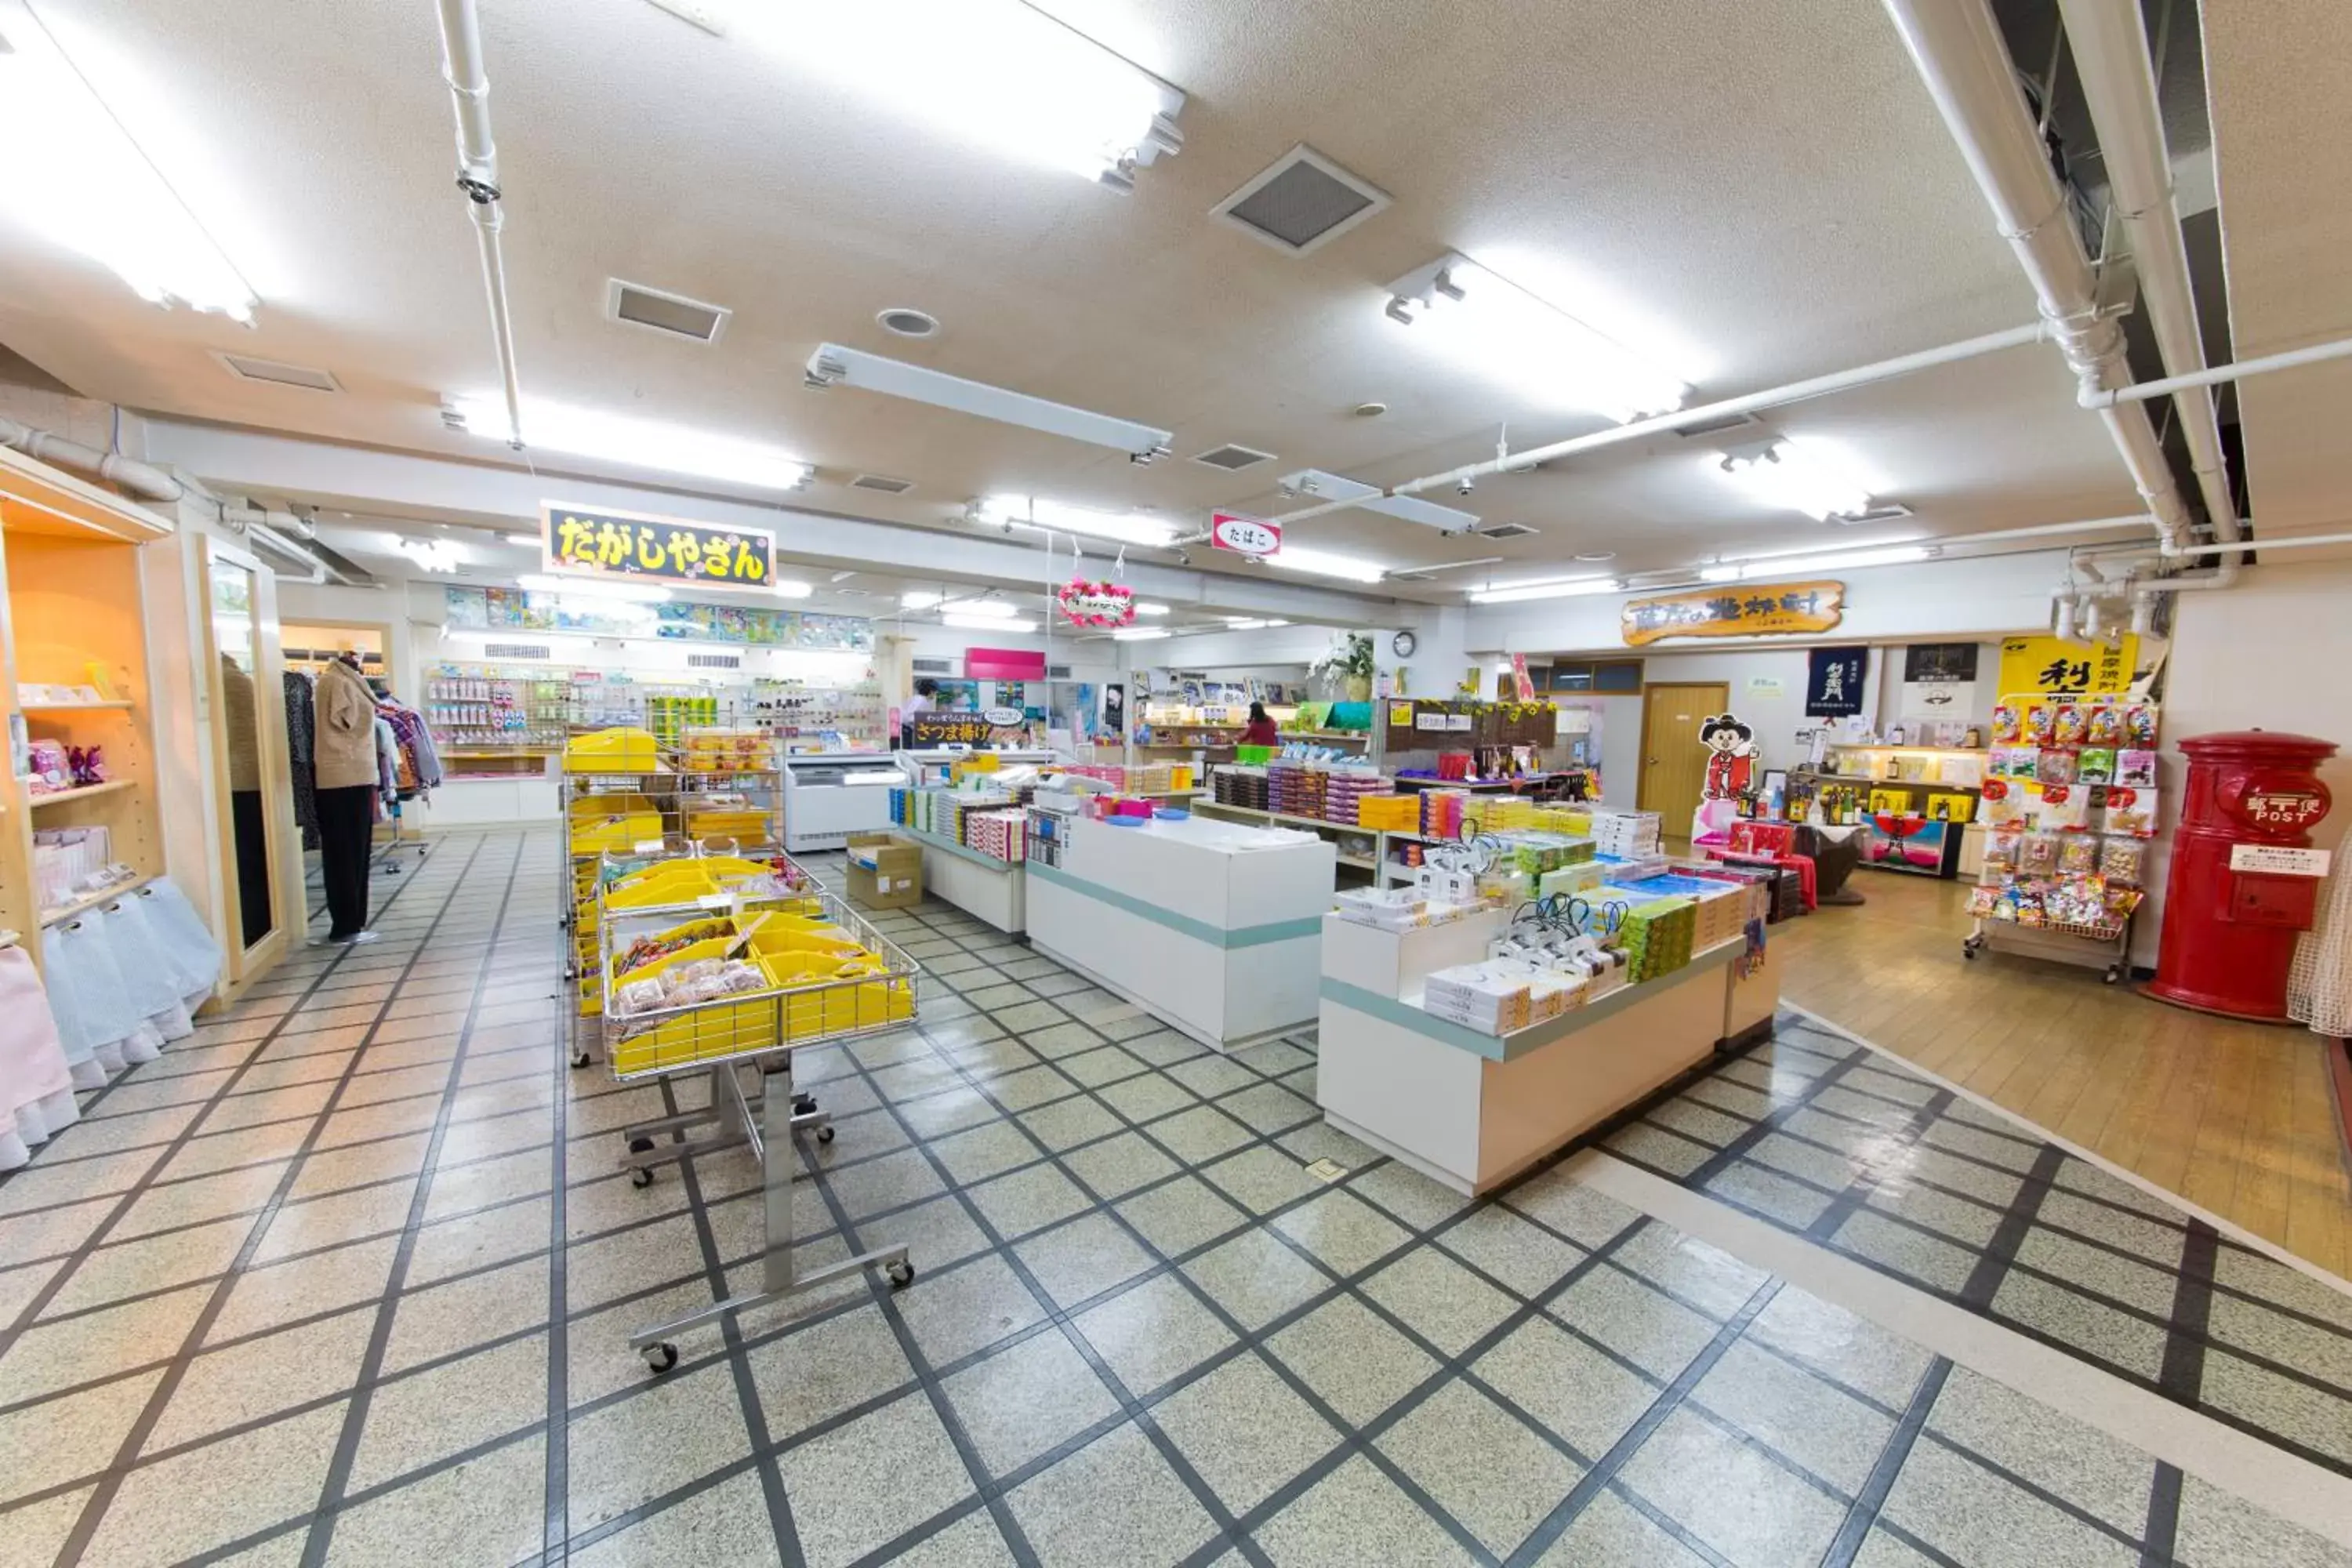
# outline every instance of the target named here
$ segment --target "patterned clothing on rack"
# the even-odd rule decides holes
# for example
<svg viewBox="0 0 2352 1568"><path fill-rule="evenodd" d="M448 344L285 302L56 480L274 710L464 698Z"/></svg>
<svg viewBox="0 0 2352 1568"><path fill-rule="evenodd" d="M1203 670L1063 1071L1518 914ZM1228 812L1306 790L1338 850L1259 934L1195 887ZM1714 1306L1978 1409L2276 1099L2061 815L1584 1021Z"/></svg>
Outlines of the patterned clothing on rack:
<svg viewBox="0 0 2352 1568"><path fill-rule="evenodd" d="M283 673L283 695L286 710L289 760L295 817L300 831L304 849L317 849L319 823L315 795L313 692L310 677L289 669Z"/></svg>
<svg viewBox="0 0 2352 1568"><path fill-rule="evenodd" d="M377 713L392 726L395 742L398 789L404 795L428 791L443 783L440 765L428 728L420 714L394 700L379 700Z"/></svg>

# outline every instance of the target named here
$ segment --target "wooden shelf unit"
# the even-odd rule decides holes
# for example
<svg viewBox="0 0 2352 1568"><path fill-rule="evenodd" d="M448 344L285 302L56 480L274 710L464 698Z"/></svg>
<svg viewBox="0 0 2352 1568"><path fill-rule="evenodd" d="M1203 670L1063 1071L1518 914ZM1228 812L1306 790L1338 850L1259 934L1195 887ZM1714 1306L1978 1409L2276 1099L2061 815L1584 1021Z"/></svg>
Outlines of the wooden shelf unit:
<svg viewBox="0 0 2352 1568"><path fill-rule="evenodd" d="M0 772L0 928L17 930L37 963L40 949L31 933L71 913L38 909L32 868L36 830L104 826L110 833L110 858L148 879L165 870L155 752L145 689L149 668L138 545L173 533L171 522L117 496L0 447L0 691L31 739L101 748L109 780L102 784L34 798L10 767ZM18 682L54 686L100 685L125 695L98 703L16 705Z"/></svg>

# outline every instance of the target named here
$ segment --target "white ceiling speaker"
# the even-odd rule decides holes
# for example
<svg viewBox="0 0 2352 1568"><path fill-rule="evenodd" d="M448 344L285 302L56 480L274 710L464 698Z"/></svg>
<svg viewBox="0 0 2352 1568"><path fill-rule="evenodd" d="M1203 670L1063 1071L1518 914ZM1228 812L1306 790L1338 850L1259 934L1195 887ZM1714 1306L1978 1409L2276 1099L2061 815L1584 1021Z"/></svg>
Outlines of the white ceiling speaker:
<svg viewBox="0 0 2352 1568"><path fill-rule="evenodd" d="M908 307L892 307L879 311L875 320L886 330L897 335L915 339L927 339L937 335L940 329L940 324L937 318L925 311Z"/></svg>

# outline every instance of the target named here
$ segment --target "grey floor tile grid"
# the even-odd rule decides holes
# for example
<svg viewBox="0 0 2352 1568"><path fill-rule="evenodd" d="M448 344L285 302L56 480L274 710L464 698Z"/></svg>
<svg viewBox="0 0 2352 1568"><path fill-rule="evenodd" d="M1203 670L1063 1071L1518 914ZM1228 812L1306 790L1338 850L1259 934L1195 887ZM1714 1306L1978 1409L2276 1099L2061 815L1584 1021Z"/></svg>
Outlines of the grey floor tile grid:
<svg viewBox="0 0 2352 1568"><path fill-rule="evenodd" d="M1607 1139L1612 1152L2340 1472L2352 1476L2352 1298L2218 1235L2214 1228L1808 1018L1784 1012L1775 1050L1726 1065Z"/></svg>
<svg viewBox="0 0 2352 1568"><path fill-rule="evenodd" d="M2143 1522L2105 1493L2095 1507L2017 1479L2047 1469L1966 1436L1974 1380L1593 1194L1540 1177L1501 1205L1466 1204L1297 1116L1281 1095L1311 1089L1311 1058L1285 1046L1238 1063L1201 1052L950 910L884 918L949 973L926 1003L927 1034L802 1057L842 1124L820 1182L811 1251L839 1255L844 1234L912 1240L925 1274L896 1299L851 1281L782 1319L690 1346L687 1365L654 1383L624 1345L625 1331L756 1277L756 1169L734 1155L638 1193L610 1171L612 1128L679 1099L553 1067L552 991L551 845L502 863L498 841L451 844L382 921L383 946L305 961L228 1022L119 1085L45 1159L124 1196L99 1205L0 1185L0 1255L38 1252L107 1206L65 1262L25 1263L0 1360L0 1450L11 1454L3 1561L1213 1561L1232 1545L1247 1561L1970 1561L1990 1496L2021 1528L2099 1553L2129 1550ZM143 1259L76 1308L83 1353L67 1374L7 1357L52 1326L25 1289L53 1299L155 1196L169 1198L131 1248L197 1236L218 1212L245 1237L229 1271L160 1286L154 1269L211 1268L205 1258ZM2278 1526L2174 1476L2168 1515L2179 1539L2284 1541ZM162 1368L138 1347L88 1331L115 1310L178 1343ZM1737 1470L1738 1517L1724 1518L1721 1473L1693 1494L1691 1452ZM1353 1166L1340 1191L1299 1177L1298 1162L1328 1152ZM315 1111L275 1118L268 1097L326 1083ZM2109 1468L2162 1499L2164 1478L2126 1449ZM108 1125L148 1162L69 1142ZM207 1092L185 1125L137 1120L176 1109L174 1090ZM163 1308L191 1296L218 1315L211 1333Z"/></svg>

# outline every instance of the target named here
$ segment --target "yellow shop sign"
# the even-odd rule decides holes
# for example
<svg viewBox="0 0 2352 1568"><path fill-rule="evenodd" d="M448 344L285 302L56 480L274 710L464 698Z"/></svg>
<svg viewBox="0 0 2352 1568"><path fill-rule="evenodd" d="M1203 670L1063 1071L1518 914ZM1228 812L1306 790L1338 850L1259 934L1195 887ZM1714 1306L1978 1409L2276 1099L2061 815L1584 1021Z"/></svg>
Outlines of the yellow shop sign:
<svg viewBox="0 0 2352 1568"><path fill-rule="evenodd" d="M666 517L576 507L551 501L542 503L542 538L545 565L550 572L715 586L768 586L773 576L773 536L755 530L717 526Z"/></svg>
<svg viewBox="0 0 2352 1568"><path fill-rule="evenodd" d="M1811 634L1834 629L1842 620L1843 584L1833 581L1814 581L1776 584L1743 584L1627 601L1621 615L1624 644L1638 647L1665 638Z"/></svg>
<svg viewBox="0 0 2352 1568"><path fill-rule="evenodd" d="M2093 693L2124 695L2131 689L2140 644L2137 634L2125 634L2114 645L2060 639L2051 636L2014 637L2002 640L1997 692L2003 697L2014 695L2077 696Z"/></svg>

